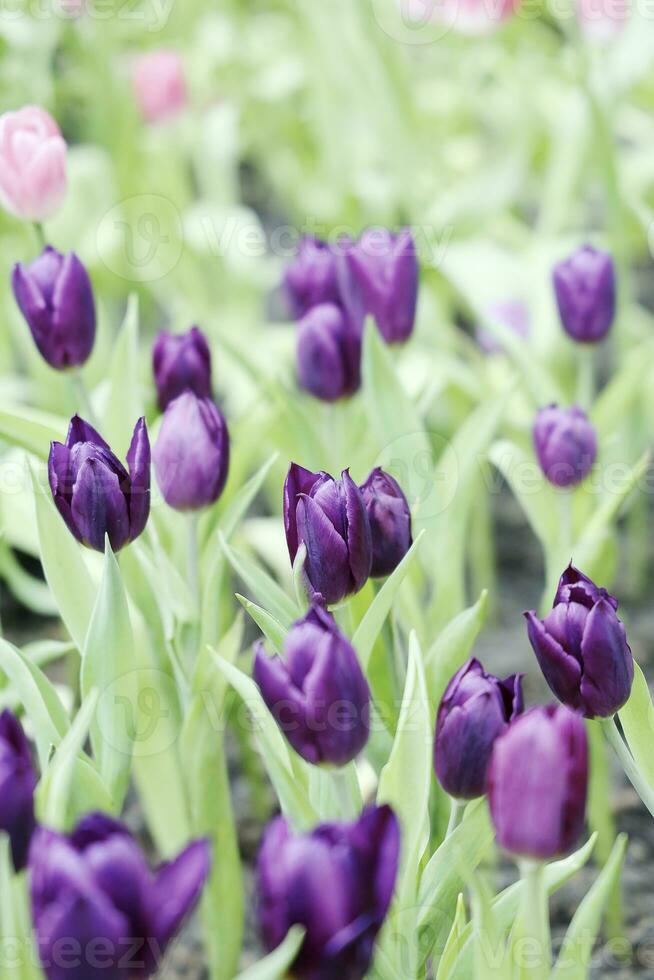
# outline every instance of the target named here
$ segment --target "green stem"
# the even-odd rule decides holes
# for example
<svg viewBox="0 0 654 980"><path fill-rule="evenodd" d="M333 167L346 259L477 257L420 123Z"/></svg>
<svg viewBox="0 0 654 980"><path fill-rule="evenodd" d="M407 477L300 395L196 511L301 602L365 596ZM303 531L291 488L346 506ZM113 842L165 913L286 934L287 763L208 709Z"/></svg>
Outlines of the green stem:
<svg viewBox="0 0 654 980"><path fill-rule="evenodd" d="M331 769L332 782L334 789L339 811L342 819L347 820L353 819L357 816L357 812L352 793L350 783L350 774L347 767Z"/></svg>
<svg viewBox="0 0 654 980"><path fill-rule="evenodd" d="M583 409L588 410L592 407L595 395L595 368L596 354L594 345L590 345L578 344L578 357L577 401Z"/></svg>
<svg viewBox="0 0 654 980"><path fill-rule="evenodd" d="M78 411L83 412L87 420L94 428L99 429L99 424L95 412L92 405L88 391L84 382L79 368L75 368L69 375L73 392L75 404Z"/></svg>
<svg viewBox="0 0 654 980"><path fill-rule="evenodd" d="M550 975L552 960L548 897L545 885L544 872L544 863L535 861L525 860L520 863L520 873L523 884L522 893L522 924L524 937L535 942L535 956L530 958L529 966L525 965L521 975L533 980L546 980Z"/></svg>
<svg viewBox="0 0 654 980"><path fill-rule="evenodd" d="M197 615L199 616L201 607L200 566L200 560L198 538L198 528L199 514L196 512L191 512L187 517L187 579L189 588L195 602Z"/></svg>
<svg viewBox="0 0 654 980"><path fill-rule="evenodd" d="M645 780L640 771L626 743L622 737L616 725L615 718L608 718L600 720L606 738L616 753L625 773L632 785L652 816L654 816L654 791Z"/></svg>
<svg viewBox="0 0 654 980"><path fill-rule="evenodd" d="M573 558L574 540L573 499L572 491L568 489L563 488L558 491L560 510L560 531L559 535L560 545L560 562L557 564L565 564Z"/></svg>
<svg viewBox="0 0 654 980"><path fill-rule="evenodd" d="M466 801L452 798L448 825L446 833L446 837L450 836L462 822L466 805Z"/></svg>
<svg viewBox="0 0 654 980"><path fill-rule="evenodd" d="M36 236L39 248L42 250L46 247L47 242L43 225L39 222L35 222L33 226L35 231Z"/></svg>

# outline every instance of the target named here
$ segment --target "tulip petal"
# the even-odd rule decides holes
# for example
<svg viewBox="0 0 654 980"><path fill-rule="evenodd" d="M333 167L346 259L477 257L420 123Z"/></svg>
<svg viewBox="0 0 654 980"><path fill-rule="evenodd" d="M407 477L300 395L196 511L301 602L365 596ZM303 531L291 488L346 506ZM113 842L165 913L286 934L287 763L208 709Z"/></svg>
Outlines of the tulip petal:
<svg viewBox="0 0 654 980"><path fill-rule="evenodd" d="M293 564L299 546L296 515L298 498L300 494L308 494L321 475L320 473L314 473L293 462L290 466L284 485L283 496L283 508L285 532L291 561Z"/></svg>
<svg viewBox="0 0 654 980"><path fill-rule="evenodd" d="M152 899L151 913L157 938L163 950L178 930L197 903L210 873L211 867L211 846L205 838L190 843L174 860L161 866L157 872Z"/></svg>
<svg viewBox="0 0 654 980"><path fill-rule="evenodd" d="M69 253L64 258L60 273L55 282L53 298L53 319L52 328L63 355L61 367L83 364L88 358L94 346L96 323L95 303L91 284L86 269L74 253Z"/></svg>
<svg viewBox="0 0 654 980"><path fill-rule="evenodd" d="M333 604L342 600L350 591L351 579L348 549L344 540L338 533L324 512L310 496L302 495L297 504L296 516L298 540L305 544L307 552L305 571L314 590L322 595L328 604Z"/></svg>
<svg viewBox="0 0 654 980"><path fill-rule="evenodd" d="M259 643L256 649L253 670L253 677L261 692L262 697L280 729L291 745L303 758L316 765L320 760L319 752L316 742L316 734L306 726L306 700L303 692L292 681L285 663L278 656L268 657Z"/></svg>
<svg viewBox="0 0 654 980"><path fill-rule="evenodd" d="M130 476L129 507L130 535L133 540L140 535L144 529L147 522L150 510L151 451L147 427L144 418L140 418L136 423L128 452L126 457Z"/></svg>
<svg viewBox="0 0 654 980"><path fill-rule="evenodd" d="M109 445L91 425L76 414L72 418L69 427L66 440L66 445L70 450L76 443L83 443L87 442L99 447L112 455Z"/></svg>
<svg viewBox="0 0 654 980"><path fill-rule="evenodd" d="M117 476L96 459L88 458L82 465L78 473L73 490L72 515L84 543L97 551L104 552L106 534L115 553L126 544L130 537L130 524L126 501Z"/></svg>
<svg viewBox="0 0 654 980"><path fill-rule="evenodd" d="M52 442L48 460L48 478L54 502L59 512L72 534L81 542L82 538L72 514L71 504L72 500L73 478L70 466L70 450L64 445L57 442Z"/></svg>
<svg viewBox="0 0 654 980"><path fill-rule="evenodd" d="M574 707L581 707L580 686L582 670L578 661L564 650L560 643L549 634L544 625L536 616L534 612L526 612L525 616L527 620L529 639L544 676L554 694L563 702Z"/></svg>
<svg viewBox="0 0 654 980"><path fill-rule="evenodd" d="M359 591L363 586L369 577L372 565L372 542L370 525L361 493L349 474L349 470L344 470L342 474L342 482L345 498L345 503L347 522L347 543L349 555L349 562L355 586L354 591Z"/></svg>
<svg viewBox="0 0 654 980"><path fill-rule="evenodd" d="M633 658L628 644L624 626L607 600L603 599L596 603L588 616L581 645L583 668L581 680L581 695L587 717L609 717L616 713L626 702L630 694L634 676Z"/></svg>

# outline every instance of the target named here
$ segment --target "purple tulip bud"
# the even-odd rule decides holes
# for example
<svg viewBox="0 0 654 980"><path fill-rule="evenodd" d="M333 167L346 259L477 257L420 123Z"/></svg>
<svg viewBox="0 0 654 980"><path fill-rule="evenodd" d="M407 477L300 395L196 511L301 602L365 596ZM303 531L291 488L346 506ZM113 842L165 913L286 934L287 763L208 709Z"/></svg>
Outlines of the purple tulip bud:
<svg viewBox="0 0 654 980"><path fill-rule="evenodd" d="M368 808L353 824L325 824L304 835L294 835L283 817L278 817L267 827L257 862L257 884L260 926L266 947L271 951L280 944L293 924L305 927L305 936L291 972L297 980L329 980L340 977L344 980L361 980L367 973L373 957L375 941L386 916L394 891L399 861L400 833L398 821L389 806Z"/></svg>
<svg viewBox="0 0 654 980"><path fill-rule="evenodd" d="M166 331L161 331L154 342L152 354L153 372L158 394L158 403L163 412L168 404L185 391L190 390L200 397L211 397L211 354L205 335L197 326L193 326L186 334L174 335Z"/></svg>
<svg viewBox="0 0 654 980"><path fill-rule="evenodd" d="M256 648L253 676L261 691L264 700L292 747L309 763L342 766L353 760L363 750L369 735L370 691L354 649L345 635L338 629L332 616L319 605L313 605L305 617L292 626L286 636L283 658L267 656L261 643Z"/></svg>
<svg viewBox="0 0 654 980"><path fill-rule="evenodd" d="M553 281L561 322L565 330L571 338L580 343L593 343L603 340L609 332L615 316L616 290L614 264L611 255L586 244L553 269Z"/></svg>
<svg viewBox="0 0 654 980"><path fill-rule="evenodd" d="M407 553L412 544L411 515L407 499L396 480L379 467L372 471L360 488L370 524L373 554L371 576L377 578L384 577L392 573Z"/></svg>
<svg viewBox="0 0 654 980"><path fill-rule="evenodd" d="M533 440L540 466L547 480L558 487L568 487L580 483L591 471L597 455L597 440L594 428L584 411L578 405L564 410L555 405L551 405L539 410L535 420L533 430Z"/></svg>
<svg viewBox="0 0 654 980"><path fill-rule="evenodd" d="M360 387L361 333L351 325L343 309L337 305L324 303L313 307L302 319L299 325L296 357L298 378L301 387L323 401L332 402L354 393Z"/></svg>
<svg viewBox="0 0 654 980"><path fill-rule="evenodd" d="M83 818L73 833L68 836L42 827L35 833L29 855L31 902L40 958L47 980L102 980L109 977L119 980L141 980L154 974L160 966L166 948L198 901L210 870L210 848L206 839L192 842L173 860L152 871L138 845L125 826L106 815L94 813Z"/></svg>
<svg viewBox="0 0 654 980"><path fill-rule="evenodd" d="M511 675L502 681L485 672L480 662L472 657L451 679L441 701L438 713L434 749L434 763L436 775L446 792L456 799L473 799L485 793L488 766L495 740L523 710L522 674Z"/></svg>
<svg viewBox="0 0 654 980"><path fill-rule="evenodd" d="M29 265L15 264L12 276L12 288L18 305L30 329L39 352L54 369L62 370L84 364L92 352L95 338L96 322L95 304L91 283L85 267L74 253L63 255L50 246L46 246L41 255Z"/></svg>
<svg viewBox="0 0 654 980"><path fill-rule="evenodd" d="M284 276L284 288L294 318L300 319L314 306L325 303L339 303L340 299L336 268L337 260L336 251L328 244L310 236L301 239L296 256L286 269Z"/></svg>
<svg viewBox="0 0 654 980"><path fill-rule="evenodd" d="M586 731L582 718L564 706L535 707L517 718L495 742L489 769L488 784L489 806L499 846L514 855L541 860L549 860L571 851L581 834L584 826L588 776L588 751Z"/></svg>
<svg viewBox="0 0 654 980"><path fill-rule="evenodd" d="M85 545L103 553L105 546L105 535L109 536L111 547L115 553L141 534L148 519L150 507L150 446L145 421L142 417L136 424L127 457L127 471L101 436L86 422L76 415L71 420L65 444L52 442L48 463L49 481L55 504L73 535Z"/></svg>
<svg viewBox="0 0 654 980"><path fill-rule="evenodd" d="M153 453L157 482L168 505L180 511L197 510L214 503L222 494L228 475L230 449L228 428L223 415L211 399L198 397L189 390L169 404L165 411Z"/></svg>
<svg viewBox="0 0 654 980"><path fill-rule="evenodd" d="M552 610L541 622L534 612L526 612L529 638L545 678L555 695L565 704L584 713L588 718L613 716L626 702L631 692L634 675L633 657L627 641L625 628L616 614L617 600L604 589L600 588L570 564L561 578Z"/></svg>
<svg viewBox="0 0 654 980"><path fill-rule="evenodd" d="M415 322L418 288L418 265L415 244L409 228L395 235L383 228L372 228L365 231L357 242L345 249L343 259L338 263L339 285L342 301L354 324L362 322L366 314L374 316L379 330L387 343L403 343L411 336Z"/></svg>
<svg viewBox="0 0 654 980"><path fill-rule="evenodd" d="M307 551L304 573L314 594L322 596L325 603L334 604L361 589L370 575L372 560L371 529L361 493L350 477L348 470L344 470L340 480L336 480L326 472L313 473L292 462L284 486L284 523L290 558L294 563L300 543L304 543Z"/></svg>
<svg viewBox="0 0 654 980"><path fill-rule="evenodd" d="M20 871L25 867L30 841L35 827L34 804L34 792L38 779L34 766L30 746L20 723L9 710L4 710L0 716L0 830L7 834L9 838L15 870Z"/></svg>

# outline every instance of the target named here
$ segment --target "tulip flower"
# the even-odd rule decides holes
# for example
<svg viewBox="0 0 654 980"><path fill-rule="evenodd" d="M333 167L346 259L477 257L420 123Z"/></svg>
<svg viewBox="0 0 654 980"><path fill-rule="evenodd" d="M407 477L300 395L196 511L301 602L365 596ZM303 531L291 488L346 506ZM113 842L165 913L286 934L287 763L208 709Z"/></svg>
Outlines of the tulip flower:
<svg viewBox="0 0 654 980"><path fill-rule="evenodd" d="M34 804L34 792L38 779L34 766L30 747L19 720L8 710L4 710L0 716L0 830L7 834L9 838L15 870L19 871L24 868L31 838L35 827Z"/></svg>
<svg viewBox="0 0 654 980"><path fill-rule="evenodd" d="M56 122L43 108L29 105L17 111L7 112L0 116L0 204L13 216L32 222L39 223L51 218L59 209L64 200L67 184L66 162L67 147Z"/></svg>
<svg viewBox="0 0 654 980"><path fill-rule="evenodd" d="M311 590L328 604L335 604L361 589L370 575L372 560L371 529L361 493L351 478L348 470L344 470L339 481L325 472L314 473L292 462L284 486L284 524L290 559L294 563L300 544L304 543L306 550L304 573Z"/></svg>
<svg viewBox="0 0 654 980"><path fill-rule="evenodd" d="M163 412L171 401L188 389L200 397L206 398L211 397L211 354L205 335L196 325L187 332L178 336L163 330L157 337L153 346L153 372L158 394L159 407Z"/></svg>
<svg viewBox="0 0 654 980"><path fill-rule="evenodd" d="M300 319L315 306L325 303L340 304L340 294L337 279L337 251L327 243L307 235L300 241L296 255L285 271L283 283L284 289L294 319Z"/></svg>
<svg viewBox="0 0 654 980"><path fill-rule="evenodd" d="M265 702L293 748L309 763L342 766L353 760L365 746L369 733L370 691L355 651L347 638L338 628L332 616L318 605L313 605L305 617L294 624L287 633L283 658L267 656L261 643L257 646L253 675Z"/></svg>
<svg viewBox="0 0 654 980"><path fill-rule="evenodd" d="M157 482L168 505L180 511L198 510L215 502L223 491L228 475L230 450L229 435L224 416L210 398L200 398L190 391L186 391L171 402L166 409L153 453Z"/></svg>
<svg viewBox="0 0 654 980"><path fill-rule="evenodd" d="M176 858L153 871L148 865L140 848L126 827L110 817L100 813L92 813L83 818L70 836L41 827L34 836L29 857L30 885L33 918L41 963L47 980L66 980L71 977L98 980L109 977L142 980L153 975L159 968L166 948L198 901L210 870L210 849L207 840L198 840L188 845Z"/></svg>
<svg viewBox="0 0 654 980"><path fill-rule="evenodd" d="M565 330L572 339L580 343L595 343L604 339L610 330L615 316L616 290L614 264L611 255L586 245L555 266L553 273L553 283L561 322Z"/></svg>
<svg viewBox="0 0 654 980"><path fill-rule="evenodd" d="M148 123L161 122L169 119L181 111L186 106L188 99L187 87L183 61L177 52L167 49L157 49L137 57L133 67L132 79L135 98L142 116Z"/></svg>
<svg viewBox="0 0 654 980"><path fill-rule="evenodd" d="M323 303L312 308L302 319L299 325L296 357L298 378L301 387L323 401L332 402L354 393L360 387L361 333L351 325L344 310L335 304Z"/></svg>
<svg viewBox="0 0 654 980"><path fill-rule="evenodd" d="M457 800L470 800L485 794L488 767L495 740L523 710L522 674L514 674L502 681L485 672L480 662L472 657L450 680L440 704L437 719L434 749L434 765L437 778L447 793Z"/></svg>
<svg viewBox="0 0 654 980"><path fill-rule="evenodd" d="M394 891L399 859L400 833L398 821L389 806L368 808L354 824L325 824L304 835L294 835L283 817L278 817L267 828L259 854L256 873L260 924L265 946L271 951L280 944L291 927L297 924L306 929L303 943L289 973L298 980L324 980L341 977L345 980L361 980L367 974L374 952L375 941L386 916Z"/></svg>
<svg viewBox="0 0 654 980"><path fill-rule="evenodd" d="M105 550L105 535L109 536L111 547L115 553L139 536L145 528L150 508L150 446L145 421L142 417L136 424L127 456L128 471L92 426L76 415L71 421L65 444L52 442L48 463L49 481L55 505L73 535L86 546L101 552Z"/></svg>
<svg viewBox="0 0 654 980"><path fill-rule="evenodd" d="M551 705L531 709L515 720L495 742L489 768L488 785L489 806L499 846L515 856L547 861L564 854L572 849L580 836L584 826L588 776L588 751L586 731L582 718L564 706Z"/></svg>
<svg viewBox="0 0 654 980"><path fill-rule="evenodd" d="M396 480L379 467L372 471L360 488L371 529L372 551L373 555L371 573L372 577L379 578L391 574L404 557L412 544L411 515L408 501Z"/></svg>
<svg viewBox="0 0 654 980"><path fill-rule="evenodd" d="M559 487L569 487L580 483L591 471L597 455L597 437L592 424L585 413L578 405L565 410L555 405L551 405L539 410L534 423L533 432L534 445L541 469L549 482Z"/></svg>
<svg viewBox="0 0 654 980"><path fill-rule="evenodd" d="M533 611L526 613L529 638L544 676L553 692L562 702L583 713L588 718L612 716L625 704L630 694L634 676L634 665L624 626L616 614L618 601L604 589L598 587L571 564L561 577L551 612L541 622Z"/></svg>
<svg viewBox="0 0 654 980"><path fill-rule="evenodd" d="M55 369L62 370L84 364L92 352L95 338L96 324L95 303L91 283L85 267L74 253L63 255L50 246L46 246L41 255L29 265L15 264L12 276L12 287L16 301L30 329L38 350L46 361Z"/></svg>
<svg viewBox="0 0 654 980"><path fill-rule="evenodd" d="M344 249L343 259L339 264L339 285L343 304L348 311L353 323L362 323L367 313L374 317L380 332L387 343L402 343L409 339L414 327L418 289L418 265L415 244L410 230L406 229L395 235L385 229L372 228L365 231L357 242Z"/></svg>

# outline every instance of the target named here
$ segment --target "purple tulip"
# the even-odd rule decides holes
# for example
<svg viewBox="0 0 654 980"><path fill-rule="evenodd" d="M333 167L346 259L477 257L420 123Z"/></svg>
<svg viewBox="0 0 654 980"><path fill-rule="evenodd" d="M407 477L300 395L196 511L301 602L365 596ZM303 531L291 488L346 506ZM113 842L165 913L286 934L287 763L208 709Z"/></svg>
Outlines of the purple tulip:
<svg viewBox="0 0 654 980"><path fill-rule="evenodd" d="M304 315L299 325L296 357L298 378L301 387L323 401L332 402L354 393L360 386L361 344L361 332L352 326L345 312L339 305L323 303L314 307Z"/></svg>
<svg viewBox="0 0 654 980"><path fill-rule="evenodd" d="M531 709L516 719L495 742L489 769L488 786L489 806L499 846L514 855L548 861L572 850L584 827L588 777L588 751L586 731L582 718L564 706L550 705Z"/></svg>
<svg viewBox="0 0 654 980"><path fill-rule="evenodd" d="M294 319L301 319L312 307L325 303L340 303L340 295L337 280L337 251L329 244L307 235L300 241L296 256L286 269L284 276L284 288Z"/></svg>
<svg viewBox="0 0 654 980"><path fill-rule="evenodd" d="M208 506L217 500L223 491L228 475L230 449L228 428L223 415L211 399L198 397L189 390L169 404L165 412L153 453L157 482L166 501L171 507L181 511L196 510Z"/></svg>
<svg viewBox="0 0 654 980"><path fill-rule="evenodd" d="M262 644L257 645L253 674L264 700L292 747L309 763L342 766L353 760L364 748L369 735L370 691L355 651L346 636L338 629L332 616L318 605L313 605L305 617L292 626L286 636L283 658L267 656Z"/></svg>
<svg viewBox="0 0 654 980"><path fill-rule="evenodd" d="M551 405L539 410L535 420L533 430L533 440L540 466L547 480L558 487L568 487L580 483L591 471L597 455L597 440L594 428L584 411L578 405L564 410L555 405Z"/></svg>
<svg viewBox="0 0 654 980"><path fill-rule="evenodd" d="M276 818L266 830L257 863L257 884L260 925L266 947L271 950L279 945L294 924L304 927L305 937L290 973L299 980L362 980L368 971L373 956L375 941L386 915L393 895L398 867L400 844L399 823L389 806L367 809L354 824L325 824L304 835L293 835L284 818Z"/></svg>
<svg viewBox="0 0 654 980"><path fill-rule="evenodd" d="M35 827L34 804L34 792L38 779L34 766L30 746L19 720L8 710L4 710L0 716L0 830L8 835L15 869L19 871L25 867L30 841Z"/></svg>
<svg viewBox="0 0 654 980"><path fill-rule="evenodd" d="M76 415L71 420L65 444L52 442L48 463L49 481L56 507L74 536L88 547L104 552L106 534L108 537L114 553L139 536L145 528L150 508L150 446L145 421L142 417L136 424L127 456L128 471L120 462L107 444L91 425Z"/></svg>
<svg viewBox="0 0 654 980"><path fill-rule="evenodd" d="M414 239L408 228L395 235L383 228L372 228L365 230L357 242L344 249L342 259L338 261L339 286L343 304L348 311L353 323L362 323L367 313L374 317L380 332L387 343L403 343L411 336L415 322L418 288L418 264Z"/></svg>
<svg viewBox="0 0 654 980"><path fill-rule="evenodd" d="M496 677L486 673L478 660L471 658L452 678L441 701L438 713L434 749L434 763L436 775L445 791L456 799L469 800L485 794L488 767L495 740L523 710L522 674L514 674L501 681Z"/></svg>
<svg viewBox="0 0 654 980"><path fill-rule="evenodd" d="M613 716L626 702L631 692L634 675L633 657L627 641L625 628L616 614L618 603L605 589L599 588L571 564L562 575L551 612L541 622L533 611L525 613L530 641L547 682L554 693L562 702L592 718Z"/></svg>
<svg viewBox="0 0 654 980"><path fill-rule="evenodd" d="M173 860L151 871L140 848L125 826L106 815L95 813L84 817L72 834L66 835L41 827L34 836L29 857L31 901L40 958L47 980L139 980L153 975L160 966L166 948L198 901L210 870L210 849L207 840L194 841Z"/></svg>
<svg viewBox="0 0 654 980"><path fill-rule="evenodd" d="M595 343L604 339L611 328L615 315L616 295L615 272L613 260L610 254L585 245L556 266L553 271L553 282L561 323L570 337L579 343Z"/></svg>
<svg viewBox="0 0 654 980"><path fill-rule="evenodd" d="M30 329L39 352L54 369L62 370L84 364L92 352L95 338L96 322L95 304L91 283L85 267L74 253L63 255L47 245L40 256L29 265L16 264L12 274L12 288L18 305Z"/></svg>
<svg viewBox="0 0 654 980"><path fill-rule="evenodd" d="M348 470L344 470L339 481L325 472L314 473L292 462L284 486L284 523L290 559L294 563L300 543L304 543L307 551L304 569L308 584L315 595L320 595L327 604L334 604L361 589L370 575L372 560L371 529L361 493L350 477Z"/></svg>
<svg viewBox="0 0 654 980"><path fill-rule="evenodd" d="M360 488L370 524L373 554L371 576L377 578L384 577L392 573L407 553L412 544L411 515L408 501L396 480L379 467L372 471Z"/></svg>
<svg viewBox="0 0 654 980"><path fill-rule="evenodd" d="M193 326L187 333L175 335L163 330L156 338L152 353L153 372L158 394L158 403L163 412L168 404L185 391L190 390L200 397L211 397L211 354L205 335L197 326Z"/></svg>

